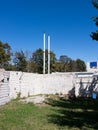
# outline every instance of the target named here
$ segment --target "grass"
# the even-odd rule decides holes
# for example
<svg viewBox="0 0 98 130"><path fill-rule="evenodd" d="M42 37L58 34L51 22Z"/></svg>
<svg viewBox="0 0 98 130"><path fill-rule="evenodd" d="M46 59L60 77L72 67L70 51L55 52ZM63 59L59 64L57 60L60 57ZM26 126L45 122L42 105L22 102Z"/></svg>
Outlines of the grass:
<svg viewBox="0 0 98 130"><path fill-rule="evenodd" d="M41 106L41 105L38 106L30 103L26 104L21 103L17 100L14 100L7 104L1 107L0 108L0 130L98 130L98 100L87 99L83 99L67 100L56 98L58 97L54 98L53 96L47 100L47 103L48 105Z"/></svg>

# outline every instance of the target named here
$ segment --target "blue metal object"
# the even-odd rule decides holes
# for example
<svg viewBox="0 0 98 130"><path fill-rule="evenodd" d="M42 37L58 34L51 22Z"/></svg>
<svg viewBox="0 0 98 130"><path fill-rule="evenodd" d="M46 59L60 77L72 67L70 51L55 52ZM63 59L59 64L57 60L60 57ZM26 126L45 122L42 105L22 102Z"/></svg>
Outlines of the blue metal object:
<svg viewBox="0 0 98 130"><path fill-rule="evenodd" d="M97 66L97 62L90 62L90 68L96 68Z"/></svg>
<svg viewBox="0 0 98 130"><path fill-rule="evenodd" d="M92 98L95 99L96 99L96 93L92 93Z"/></svg>

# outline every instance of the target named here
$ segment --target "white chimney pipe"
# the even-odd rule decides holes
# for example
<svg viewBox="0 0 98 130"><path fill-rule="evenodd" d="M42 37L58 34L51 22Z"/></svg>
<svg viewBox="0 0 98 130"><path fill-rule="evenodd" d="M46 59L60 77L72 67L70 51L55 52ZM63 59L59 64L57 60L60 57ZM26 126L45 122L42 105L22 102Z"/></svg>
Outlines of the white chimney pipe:
<svg viewBox="0 0 98 130"><path fill-rule="evenodd" d="M43 74L45 74L45 42L46 42L45 38L45 34L44 32L43 39Z"/></svg>
<svg viewBox="0 0 98 130"><path fill-rule="evenodd" d="M48 35L48 74L50 74L50 35Z"/></svg>

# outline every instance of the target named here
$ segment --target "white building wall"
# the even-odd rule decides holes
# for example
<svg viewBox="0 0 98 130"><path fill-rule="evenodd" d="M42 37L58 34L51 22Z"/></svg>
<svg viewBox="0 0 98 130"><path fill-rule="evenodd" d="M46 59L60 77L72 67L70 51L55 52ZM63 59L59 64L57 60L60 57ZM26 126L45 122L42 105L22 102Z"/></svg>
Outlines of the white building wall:
<svg viewBox="0 0 98 130"><path fill-rule="evenodd" d="M92 93L96 93L98 97L98 74L96 73L90 73L92 72L88 73L89 72L85 73L84 72L84 76L83 73L82 73L78 75L77 74L76 72L75 83L75 95L78 96L87 97L91 97L92 95Z"/></svg>
<svg viewBox="0 0 98 130"><path fill-rule="evenodd" d="M32 95L43 94L57 94L55 93L61 94L59 93L67 94L69 90L73 87L73 75L71 73L59 74L61 73L57 74L53 74L47 75L49 74L44 75L38 74L17 72L10 72L10 79L9 83L10 89L10 98L13 99L11 98L16 98L17 96L17 94L21 93L21 97L27 97Z"/></svg>
<svg viewBox="0 0 98 130"><path fill-rule="evenodd" d="M10 71L10 78L9 82L10 90L10 98L13 99L11 98L16 98L17 96L21 91L21 77L23 73L22 72L14 71Z"/></svg>
<svg viewBox="0 0 98 130"><path fill-rule="evenodd" d="M94 90L95 88L98 94L98 83L96 79L94 83L93 82L93 78L94 80L93 73L87 73L89 72L81 73L61 73L45 74L46 75L41 74L27 73L23 72L11 71L8 72L8 71L1 70L3 71L0 71L0 105L4 104L10 100L13 99L17 98L17 97L20 93L20 97L26 97L34 95L43 94L54 94L58 93L59 94L68 94L71 89L75 86L75 93L77 97L83 89L84 92L85 88L90 88L91 85L95 84ZM4 79L4 82L1 81ZM82 84L81 86L81 82L82 80ZM87 92L87 89L86 90Z"/></svg>
<svg viewBox="0 0 98 130"><path fill-rule="evenodd" d="M86 64L87 72L98 72L98 61L97 63L97 67L95 68L90 68L90 62L87 62Z"/></svg>
<svg viewBox="0 0 98 130"><path fill-rule="evenodd" d="M10 93L9 82L9 72L7 72L3 69L0 69L0 105L3 105L7 103L7 101L8 103L10 99L9 95Z"/></svg>

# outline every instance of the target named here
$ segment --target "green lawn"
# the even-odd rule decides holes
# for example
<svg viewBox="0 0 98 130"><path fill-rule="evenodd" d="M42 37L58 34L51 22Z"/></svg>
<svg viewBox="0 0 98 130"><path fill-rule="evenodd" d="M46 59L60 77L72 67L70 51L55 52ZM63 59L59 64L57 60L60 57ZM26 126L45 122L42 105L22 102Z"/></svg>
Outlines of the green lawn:
<svg viewBox="0 0 98 130"><path fill-rule="evenodd" d="M4 106L0 107L0 130L98 130L98 102L97 100L87 99L83 99L67 100L56 98L51 98L47 101L47 105L37 105L39 106L29 103L30 104L25 104L21 103L17 100L12 101Z"/></svg>

